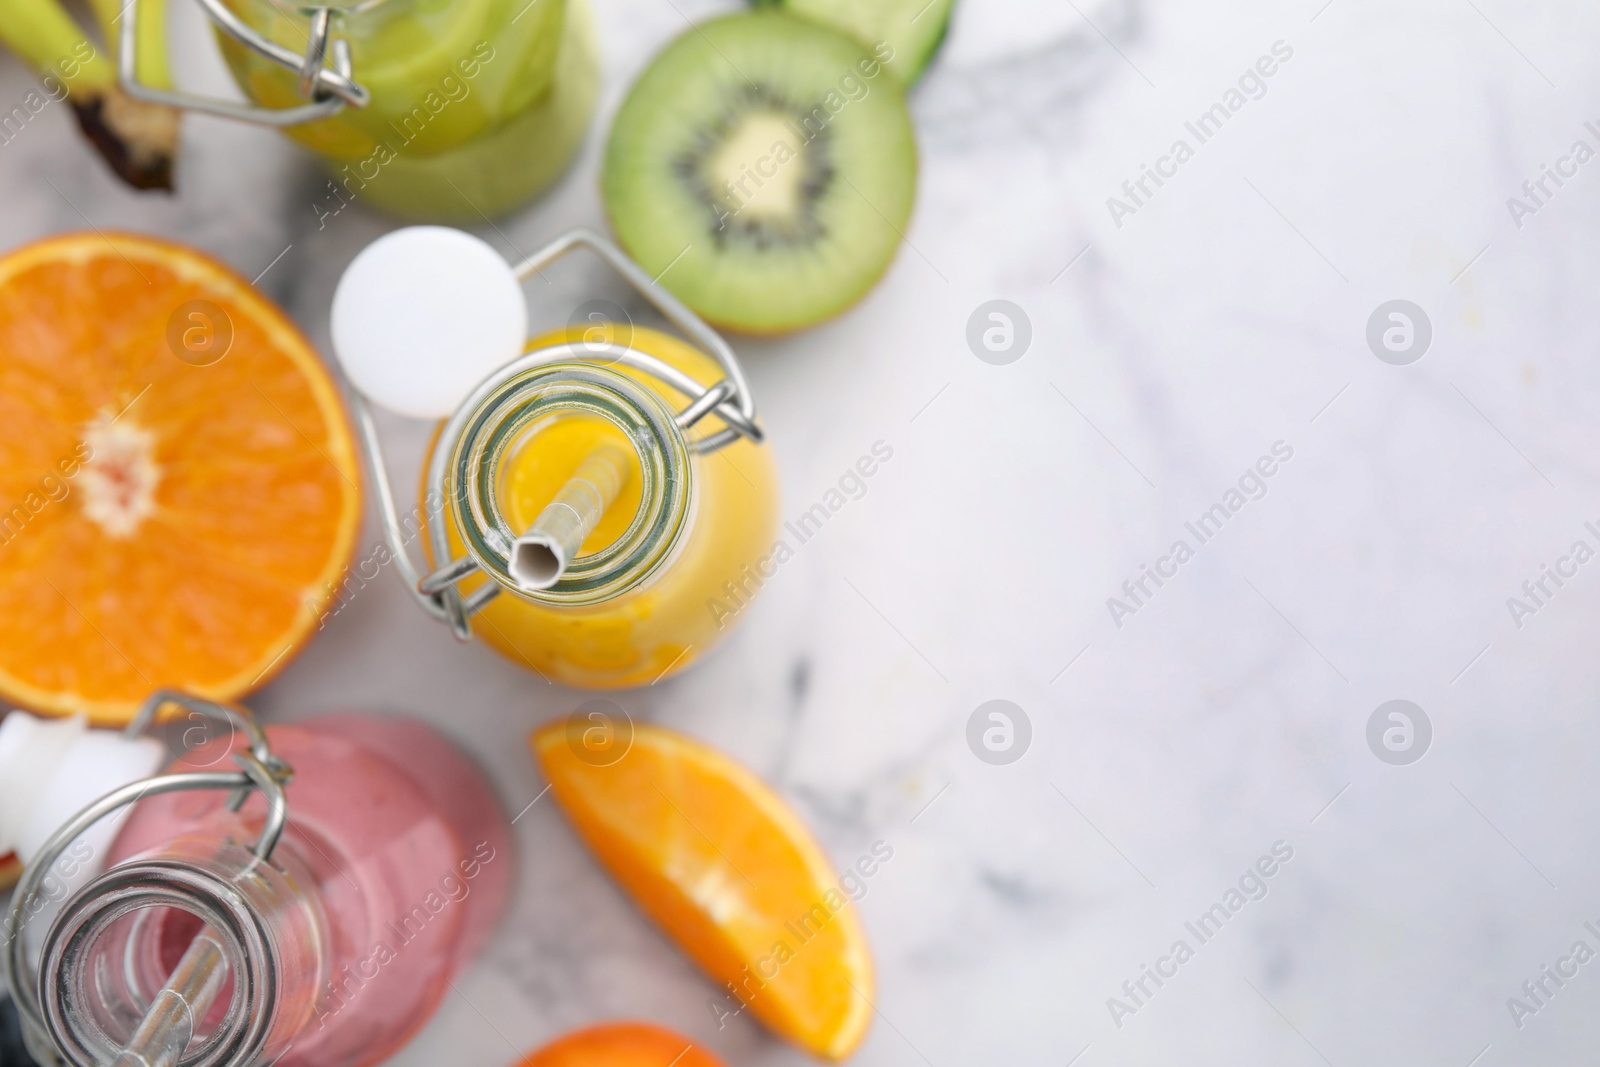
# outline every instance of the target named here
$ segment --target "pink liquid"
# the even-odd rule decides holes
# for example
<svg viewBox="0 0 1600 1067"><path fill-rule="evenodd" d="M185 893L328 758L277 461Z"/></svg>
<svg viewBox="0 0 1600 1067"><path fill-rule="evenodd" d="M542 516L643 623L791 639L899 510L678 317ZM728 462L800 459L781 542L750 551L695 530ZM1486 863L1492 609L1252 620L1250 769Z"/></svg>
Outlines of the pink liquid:
<svg viewBox="0 0 1600 1067"><path fill-rule="evenodd" d="M285 982L316 984L320 994L316 1008L280 1064L284 1067L359 1067L386 1059L426 1022L448 989L448 981L483 943L503 910L513 873L508 824L488 785L468 760L432 729L416 721L345 712L298 724L267 727L271 747L295 770L287 791L290 823L273 857L274 865L300 873L327 918L322 973L284 975ZM196 833L253 844L266 806L255 794L238 815L226 811L222 791L193 791L148 798L137 803L112 849L112 863ZM168 911L160 924L158 961L151 962L166 974L197 931L198 922L186 913ZM242 748L242 740L217 739L195 749L171 767L173 771L232 768L228 750ZM207 1021L212 1024L225 1012L232 989L224 988Z"/></svg>

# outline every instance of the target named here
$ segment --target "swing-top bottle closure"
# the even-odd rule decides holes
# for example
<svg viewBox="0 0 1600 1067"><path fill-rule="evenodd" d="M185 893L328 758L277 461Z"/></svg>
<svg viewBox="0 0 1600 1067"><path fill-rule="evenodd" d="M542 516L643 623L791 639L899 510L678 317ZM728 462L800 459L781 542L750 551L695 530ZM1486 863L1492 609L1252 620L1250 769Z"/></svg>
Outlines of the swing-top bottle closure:
<svg viewBox="0 0 1600 1067"><path fill-rule="evenodd" d="M720 366L725 377L709 386L655 356L609 341L568 341L529 351L505 364L473 388L444 423L426 474L421 511L425 514L433 560L447 561L428 572L413 562L389 480L372 410L360 387L352 389L352 405L359 426L391 556L420 606L465 641L472 638L470 617L499 595L513 595L544 604L575 606L599 603L644 583L672 559L692 523L696 494L693 455L713 452L743 438L759 443L764 437L743 371L727 342L609 242L589 231L573 230L510 269L520 283L580 246L592 250ZM558 412L598 416L620 429L637 455L642 491L640 506L627 530L603 550L561 561L558 578L546 586L533 582L519 567L519 548L527 548L529 532L512 529L498 502L503 467L538 421ZM633 370L690 399L686 407L674 412L657 392L618 368ZM713 414L724 426L710 433L690 434L697 425ZM458 583L481 571L489 578L467 594ZM453 523L466 553L454 558L449 532Z"/></svg>
<svg viewBox="0 0 1600 1067"><path fill-rule="evenodd" d="M448 497L432 494L425 503L434 558L449 558L448 511L453 512L473 569L485 571L492 579L463 602L469 615L504 589L538 602L573 605L597 603L643 583L671 557L690 521L694 486L688 437L656 395L615 370L586 360L627 360L629 349L579 341L532 353L527 368L518 368L467 401L459 427L447 426L443 436L455 447L437 450L429 474L429 484L447 486ZM535 426L551 416L581 414L605 419L623 432L637 457L641 484L641 503L628 529L605 549L572 559L548 588L532 588L516 571L517 542L524 532L511 526L500 505L503 469ZM439 595L463 568L438 570L420 583L423 593Z"/></svg>
<svg viewBox="0 0 1600 1067"><path fill-rule="evenodd" d="M298 91L307 104L285 108L264 108L159 88L139 81L137 66L138 0L130 0L119 16L121 23L118 59L119 80L123 89L135 99L273 127L287 127L326 118L349 106L360 108L370 104L370 92L353 79L349 41L331 36L336 10L325 5L300 9L308 18L306 51L299 54L262 36L218 0L196 0L217 29L247 49L299 76Z"/></svg>
<svg viewBox="0 0 1600 1067"><path fill-rule="evenodd" d="M293 775L290 767L272 753L265 734L248 711L166 689L150 695L124 733L130 739L144 734L161 708L175 704L195 714L224 721L247 738L247 746L232 755L239 770L159 774L118 788L78 812L45 841L24 871L7 917L4 967L31 1051L45 1063L58 1056L73 1065L166 1063L205 1067L251 1062L284 1036L296 1013L283 1011L280 972L302 962L277 959L270 925L287 921L282 901L294 897L290 876L270 861L289 816L284 788ZM144 797L195 789L229 790L228 809L237 812L254 791L266 798L265 822L254 845L226 841L222 846L118 864L67 899L40 943L38 978L30 975L26 925L42 908L45 882L68 847L101 820ZM204 925L171 975L139 975L131 952L145 921L161 907L189 913ZM212 1002L231 976L234 993L220 1024L186 1053ZM121 968L106 963L119 944L126 950ZM315 928L318 916L307 914L303 924Z"/></svg>

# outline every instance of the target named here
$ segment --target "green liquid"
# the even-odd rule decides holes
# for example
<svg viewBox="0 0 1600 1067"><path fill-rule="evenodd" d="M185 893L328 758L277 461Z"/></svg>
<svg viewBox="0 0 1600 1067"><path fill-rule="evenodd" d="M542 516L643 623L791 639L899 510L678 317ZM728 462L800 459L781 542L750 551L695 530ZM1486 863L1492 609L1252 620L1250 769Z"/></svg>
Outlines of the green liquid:
<svg viewBox="0 0 1600 1067"><path fill-rule="evenodd" d="M351 41L353 78L372 94L367 108L347 107L330 118L285 129L287 135L330 161L334 185L325 204L314 208L320 217L348 201L365 202L408 218L475 222L510 210L549 186L565 169L581 142L597 97L599 76L592 23L585 0L383 0L370 8L336 15L333 34ZM219 35L225 57L244 92L266 107L284 107L299 104L296 76ZM235 12L266 36L298 52L305 47L305 20L264 0L230 0Z"/></svg>

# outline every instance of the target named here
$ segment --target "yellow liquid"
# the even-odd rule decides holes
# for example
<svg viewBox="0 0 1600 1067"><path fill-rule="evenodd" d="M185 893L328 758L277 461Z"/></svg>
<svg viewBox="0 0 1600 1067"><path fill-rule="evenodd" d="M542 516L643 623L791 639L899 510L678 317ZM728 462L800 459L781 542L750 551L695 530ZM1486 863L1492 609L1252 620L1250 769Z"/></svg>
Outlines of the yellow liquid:
<svg viewBox="0 0 1600 1067"><path fill-rule="evenodd" d="M675 556L644 584L603 603L589 606L547 606L505 589L470 620L475 635L511 659L524 664L554 682L584 688L607 689L647 685L687 667L717 643L742 614L760 579L751 578L758 560L772 553L778 521L777 472L769 450L742 438L716 452L692 457L697 498L690 524ZM599 417L575 413L554 417L532 427L520 450L508 459L499 490L501 508L513 529L526 530L597 445L615 443L633 458L633 448L619 429ZM712 359L676 338L647 329L632 328L631 347L669 363L706 385L721 380L721 370ZM581 549L585 555L605 547L626 531L639 506L642 488L636 456L623 487ZM641 373L617 365L616 369L661 394L674 411L688 405L688 398ZM593 327L559 331L533 341L529 349L566 341L597 339ZM449 536L453 556L464 554L452 508ZM695 437L722 428L713 415L694 428ZM479 574L460 583L467 593L491 579Z"/></svg>

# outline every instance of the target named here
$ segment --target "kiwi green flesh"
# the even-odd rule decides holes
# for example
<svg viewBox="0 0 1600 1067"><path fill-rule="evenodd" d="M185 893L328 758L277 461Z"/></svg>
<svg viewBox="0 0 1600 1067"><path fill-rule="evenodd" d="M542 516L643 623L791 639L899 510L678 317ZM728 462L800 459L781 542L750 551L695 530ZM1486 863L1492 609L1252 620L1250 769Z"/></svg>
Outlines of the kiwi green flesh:
<svg viewBox="0 0 1600 1067"><path fill-rule="evenodd" d="M713 323L747 333L780 333L814 324L845 310L871 288L891 262L909 219L916 184L916 149L902 88L883 66L854 40L835 30L776 11L764 10L728 16L697 26L670 44L637 81L616 118L606 153L602 188L610 219L624 247L661 284Z"/></svg>
<svg viewBox="0 0 1600 1067"><path fill-rule="evenodd" d="M908 87L919 79L945 39L955 0L755 0L758 6L777 6L802 17L835 27L853 37L865 47L876 52L891 72Z"/></svg>

